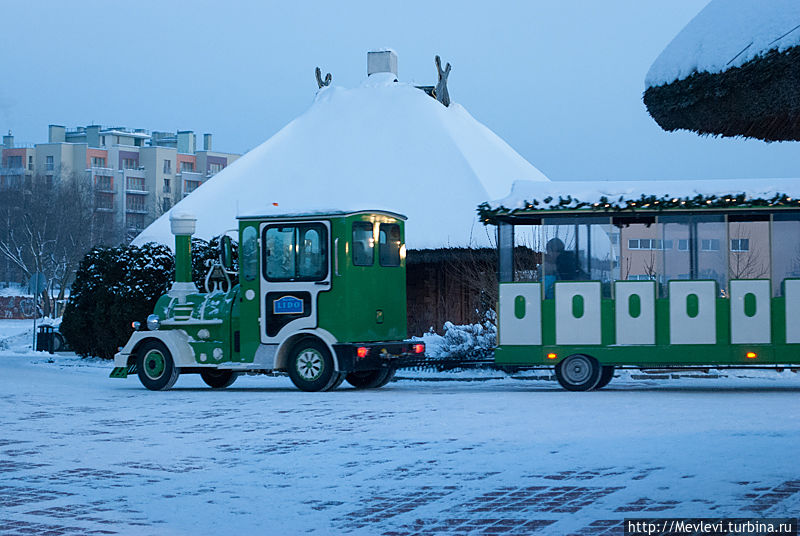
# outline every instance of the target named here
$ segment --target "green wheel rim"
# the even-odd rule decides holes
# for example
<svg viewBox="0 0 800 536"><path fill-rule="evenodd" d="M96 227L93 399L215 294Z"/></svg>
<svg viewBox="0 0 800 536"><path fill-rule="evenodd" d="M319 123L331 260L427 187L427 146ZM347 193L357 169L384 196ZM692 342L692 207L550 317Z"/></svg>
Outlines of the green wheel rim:
<svg viewBox="0 0 800 536"><path fill-rule="evenodd" d="M162 353L157 350L150 350L145 356L143 361L144 367L144 371L147 377L154 380L160 378L164 372L166 365L165 359Z"/></svg>
<svg viewBox="0 0 800 536"><path fill-rule="evenodd" d="M323 357L320 352L312 348L307 348L300 352L296 360L296 369L300 377L305 381L312 382L320 378L324 371L325 366Z"/></svg>

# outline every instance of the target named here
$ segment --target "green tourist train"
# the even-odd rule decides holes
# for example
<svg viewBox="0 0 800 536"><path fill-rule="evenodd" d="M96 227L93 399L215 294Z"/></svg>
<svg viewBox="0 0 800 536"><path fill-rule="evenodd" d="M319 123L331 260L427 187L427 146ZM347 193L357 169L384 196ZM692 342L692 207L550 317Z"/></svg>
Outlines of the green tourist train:
<svg viewBox="0 0 800 536"><path fill-rule="evenodd" d="M563 388L579 391L601 388L612 379L615 368L761 367L776 368L800 364L800 200L782 192L798 190L794 183L756 194L720 194L725 191L740 192L758 189L758 181L663 181L646 183L519 183L509 198L478 208L485 223L496 224L499 255L498 345L494 362L504 366L552 366Z"/></svg>
<svg viewBox="0 0 800 536"><path fill-rule="evenodd" d="M239 217L239 257L238 284L231 285L232 268L231 239L223 235L219 262L212 266L205 279L206 292L199 292L191 278L191 237L196 227L193 215L173 214L170 220L176 243L176 280L170 291L159 299L147 322L147 330L136 330L116 357L112 377L124 378L135 372L145 387L152 390L170 389L180 374L197 373L211 388L227 388L241 373L287 372L296 387L309 392L335 389L345 380L357 388L378 388L392 380L399 358L424 354L424 344L406 339L406 283L404 229L404 215L380 211Z"/></svg>

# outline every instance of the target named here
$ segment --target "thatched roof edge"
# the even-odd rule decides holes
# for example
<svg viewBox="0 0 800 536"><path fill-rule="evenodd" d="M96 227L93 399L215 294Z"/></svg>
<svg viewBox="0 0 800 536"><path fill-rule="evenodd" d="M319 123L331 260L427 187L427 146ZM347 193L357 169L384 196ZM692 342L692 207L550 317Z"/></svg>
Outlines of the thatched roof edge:
<svg viewBox="0 0 800 536"><path fill-rule="evenodd" d="M649 113L664 130L671 131L682 129L705 135L732 137L741 136L769 141L800 141L800 46L794 46L781 53L774 50L739 67L735 67L718 74L696 73L688 77L665 85L649 88L645 91L643 99Z"/></svg>

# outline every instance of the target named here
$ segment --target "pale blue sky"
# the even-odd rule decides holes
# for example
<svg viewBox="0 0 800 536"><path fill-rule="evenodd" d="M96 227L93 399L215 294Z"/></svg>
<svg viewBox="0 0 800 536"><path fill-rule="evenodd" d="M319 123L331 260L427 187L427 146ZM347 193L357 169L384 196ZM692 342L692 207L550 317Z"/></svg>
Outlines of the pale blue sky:
<svg viewBox="0 0 800 536"><path fill-rule="evenodd" d="M439 54L454 66L448 82L451 96L552 179L605 179L797 177L798 144L702 138L690 133L664 133L648 115L641 100L645 74L660 51L708 1L704 0L530 0L526 2L377 2L206 2L13 1L0 0L3 23L0 40L3 82L0 86L0 131L13 130L18 142L45 142L49 122L72 127L94 123L152 130L190 129L214 134L214 149L241 153L258 145L308 108L315 92L314 67L332 72L334 84L352 88L366 76L366 50L390 46L399 54L399 76L402 81L433 84L436 78L433 56Z"/></svg>

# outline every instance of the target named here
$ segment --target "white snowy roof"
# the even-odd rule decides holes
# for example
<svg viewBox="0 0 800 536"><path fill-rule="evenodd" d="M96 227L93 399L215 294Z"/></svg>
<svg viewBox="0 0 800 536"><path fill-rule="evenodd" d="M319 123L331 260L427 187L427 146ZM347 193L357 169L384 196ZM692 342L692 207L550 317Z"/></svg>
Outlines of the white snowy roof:
<svg viewBox="0 0 800 536"><path fill-rule="evenodd" d="M350 90L332 86L319 91L310 109L270 138L206 182L171 210L192 212L198 217L196 236L207 239L235 226L237 214L275 214L323 210L352 211L382 209L407 215L406 238L409 248L415 249L488 244L487 235L476 215L477 204L509 192L513 180L548 181L545 176L457 103L446 107L413 86L392 82L393 74L380 73L370 76L361 86ZM172 244L168 212L143 231L132 243L141 244L150 241Z"/></svg>
<svg viewBox="0 0 800 536"><path fill-rule="evenodd" d="M599 203L604 198L613 205L622 200L636 200L643 196L661 198L690 199L700 195L704 197L714 196L718 197L733 196L744 193L747 199L771 199L779 195L786 195L796 200L800 199L800 179L782 179L745 179L673 180L613 181L557 181L545 183L537 183L530 181L515 181L509 196L487 203L489 209L505 209L510 211L523 209L535 199L540 203L535 207L541 209L558 206L561 200L571 198L571 202L567 206L574 207L577 202L592 204Z"/></svg>
<svg viewBox="0 0 800 536"><path fill-rule="evenodd" d="M793 0L712 0L673 40L658 57L649 70L645 81L646 87L658 86L686 78L696 72L718 73L743 64L772 50L782 52L800 43L800 2Z"/></svg>

